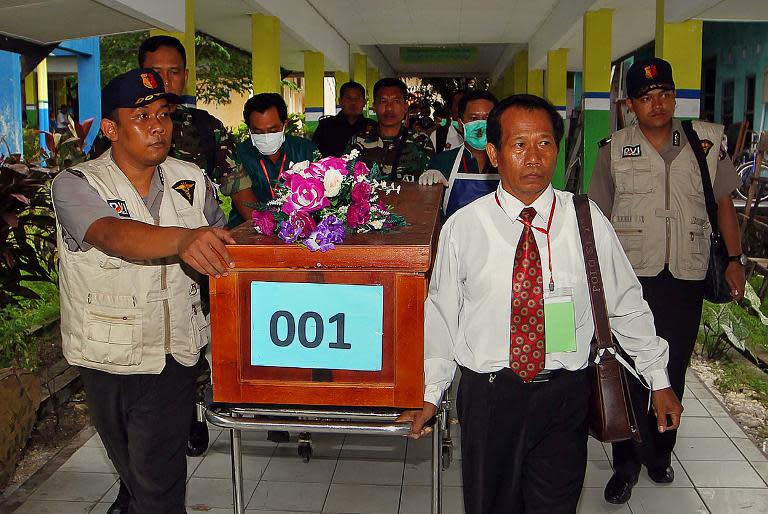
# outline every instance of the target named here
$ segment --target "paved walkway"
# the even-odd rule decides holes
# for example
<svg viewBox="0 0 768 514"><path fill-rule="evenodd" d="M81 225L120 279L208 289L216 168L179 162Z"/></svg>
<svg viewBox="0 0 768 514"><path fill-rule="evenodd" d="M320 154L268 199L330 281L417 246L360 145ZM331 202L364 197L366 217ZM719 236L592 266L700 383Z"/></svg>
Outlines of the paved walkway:
<svg viewBox="0 0 768 514"><path fill-rule="evenodd" d="M277 444L266 441L265 433L244 433L244 472L248 513L302 513L429 514L430 441L409 441L404 438L314 435L314 457L307 465L298 458L295 443ZM588 467L579 513L714 513L768 513L768 461L701 382L695 376L689 376L684 416L673 461L676 473L675 483L668 485L655 485L643 473L629 503L623 506L608 505L603 499L603 487L611 474L610 449L590 438ZM106 457L98 436L94 435L37 488L16 512L20 514L47 514L104 513L115 497L117 490L115 471ZM189 459L187 503L189 513L227 514L232 512L229 448L229 433L211 429L212 444L205 456ZM461 503L461 476L459 463L455 460L445 475L444 514L464 513ZM454 458L461 459L457 426Z"/></svg>

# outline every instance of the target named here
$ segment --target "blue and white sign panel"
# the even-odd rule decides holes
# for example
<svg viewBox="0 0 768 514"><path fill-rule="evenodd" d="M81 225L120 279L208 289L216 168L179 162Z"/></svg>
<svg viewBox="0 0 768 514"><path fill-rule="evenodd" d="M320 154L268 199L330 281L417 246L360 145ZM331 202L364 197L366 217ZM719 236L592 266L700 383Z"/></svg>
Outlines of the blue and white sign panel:
<svg viewBox="0 0 768 514"><path fill-rule="evenodd" d="M382 367L383 317L383 285L354 285L251 281L251 364L257 366L355 370L360 371L380 371Z"/></svg>

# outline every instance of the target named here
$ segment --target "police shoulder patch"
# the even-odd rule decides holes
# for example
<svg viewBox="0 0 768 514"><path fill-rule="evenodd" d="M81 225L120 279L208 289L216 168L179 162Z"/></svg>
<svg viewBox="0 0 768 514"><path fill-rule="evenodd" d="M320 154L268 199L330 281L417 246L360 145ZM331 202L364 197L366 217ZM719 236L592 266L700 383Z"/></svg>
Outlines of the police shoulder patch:
<svg viewBox="0 0 768 514"><path fill-rule="evenodd" d="M707 156L709 152L714 145L715 144L711 141L707 139L703 139L702 141L701 139L701 147L705 155L706 156Z"/></svg>
<svg viewBox="0 0 768 514"><path fill-rule="evenodd" d="M622 158L633 157L639 157L642 155L641 150L641 145L639 144L637 145L627 145L622 148Z"/></svg>
<svg viewBox="0 0 768 514"><path fill-rule="evenodd" d="M115 211L120 217L130 218L131 216L127 208L126 202L121 199L108 199L107 202Z"/></svg>
<svg viewBox="0 0 768 514"><path fill-rule="evenodd" d="M194 191L196 183L192 180L180 180L171 187L176 191L184 197L189 203L191 206L193 203L194 195Z"/></svg>

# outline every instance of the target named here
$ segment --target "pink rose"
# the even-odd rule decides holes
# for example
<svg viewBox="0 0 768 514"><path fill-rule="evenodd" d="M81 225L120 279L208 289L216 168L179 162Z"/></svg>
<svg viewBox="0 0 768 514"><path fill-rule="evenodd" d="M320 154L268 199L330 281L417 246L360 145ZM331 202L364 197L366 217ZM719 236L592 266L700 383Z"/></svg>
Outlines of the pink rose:
<svg viewBox="0 0 768 514"><path fill-rule="evenodd" d="M364 181L354 183L351 192L351 199L353 203L363 203L367 204L370 203L371 193L371 187L369 183Z"/></svg>
<svg viewBox="0 0 768 514"><path fill-rule="evenodd" d="M315 162L317 163L313 163L300 174L308 179L313 178L322 180L324 176L326 171L326 167L319 162Z"/></svg>
<svg viewBox="0 0 768 514"><path fill-rule="evenodd" d="M356 179L360 176L367 176L370 172L370 171L366 164L362 161L357 161L354 166L353 170L354 176Z"/></svg>
<svg viewBox="0 0 768 514"><path fill-rule="evenodd" d="M352 203L347 210L347 225L353 229L365 224L370 220L370 205L367 203Z"/></svg>
<svg viewBox="0 0 768 514"><path fill-rule="evenodd" d="M346 161L338 157L331 157L322 158L319 162L325 170L335 169L345 176L349 173L346 166Z"/></svg>
<svg viewBox="0 0 768 514"><path fill-rule="evenodd" d="M276 224L274 216L270 211L258 211L254 210L252 213L252 223L256 231L261 234L272 235L276 227Z"/></svg>
<svg viewBox="0 0 768 514"><path fill-rule="evenodd" d="M295 229L299 232L299 237L304 238L309 237L316 227L316 223L313 217L309 212L303 211L298 211L290 219Z"/></svg>
<svg viewBox="0 0 768 514"><path fill-rule="evenodd" d="M314 178L306 179L298 175L294 175L290 184L291 192L286 202L282 207L283 212L290 215L300 211L305 212L314 212L330 205L330 203L324 194L324 186L321 180Z"/></svg>

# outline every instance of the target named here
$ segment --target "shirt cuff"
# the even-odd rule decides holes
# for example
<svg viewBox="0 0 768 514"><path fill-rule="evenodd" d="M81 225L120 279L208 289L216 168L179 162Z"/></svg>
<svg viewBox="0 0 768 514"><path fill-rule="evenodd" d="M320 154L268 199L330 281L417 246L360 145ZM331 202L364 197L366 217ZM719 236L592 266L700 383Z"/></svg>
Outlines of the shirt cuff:
<svg viewBox="0 0 768 514"><path fill-rule="evenodd" d="M439 386L435 385L427 385L425 388L424 397L424 401L428 402L434 405L439 406L444 392Z"/></svg>
<svg viewBox="0 0 768 514"><path fill-rule="evenodd" d="M644 377L647 381L652 391L660 390L666 388L671 387L670 381L668 375L666 368L647 372L644 375Z"/></svg>

